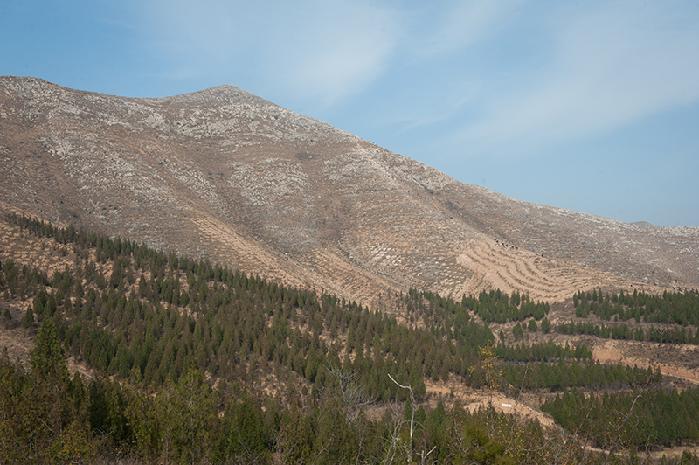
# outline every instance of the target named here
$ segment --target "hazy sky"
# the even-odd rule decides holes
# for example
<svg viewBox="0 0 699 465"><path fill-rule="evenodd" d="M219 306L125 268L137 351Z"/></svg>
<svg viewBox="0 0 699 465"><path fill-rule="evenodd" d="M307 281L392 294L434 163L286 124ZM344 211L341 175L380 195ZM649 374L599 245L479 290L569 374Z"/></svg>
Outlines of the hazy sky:
<svg viewBox="0 0 699 465"><path fill-rule="evenodd" d="M130 96L164 96L227 83L236 85L286 107L323 120L394 151L428 163L465 182L476 183L517 198L632 221L644 220L663 225L699 225L699 1L505 1L483 0L457 2L393 1L323 1L123 0L0 0L0 74L37 76L70 87Z"/></svg>

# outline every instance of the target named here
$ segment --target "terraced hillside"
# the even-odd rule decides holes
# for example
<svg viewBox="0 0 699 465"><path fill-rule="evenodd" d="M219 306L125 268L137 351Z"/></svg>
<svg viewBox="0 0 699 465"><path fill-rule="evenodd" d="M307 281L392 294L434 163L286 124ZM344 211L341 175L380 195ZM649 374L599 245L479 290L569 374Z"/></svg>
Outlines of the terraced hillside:
<svg viewBox="0 0 699 465"><path fill-rule="evenodd" d="M516 201L476 186L466 185L420 163L395 154L318 121L293 113L233 87L214 88L192 94L158 99L125 98L70 90L34 78L0 78L0 210L32 214L62 224L79 224L98 231L125 236L191 256L202 256L293 285L303 285L371 304L387 292L419 288L457 296L488 288L525 292L538 299L558 301L576 291L600 287L693 287L699 285L699 230L695 228L663 228L619 222Z"/></svg>

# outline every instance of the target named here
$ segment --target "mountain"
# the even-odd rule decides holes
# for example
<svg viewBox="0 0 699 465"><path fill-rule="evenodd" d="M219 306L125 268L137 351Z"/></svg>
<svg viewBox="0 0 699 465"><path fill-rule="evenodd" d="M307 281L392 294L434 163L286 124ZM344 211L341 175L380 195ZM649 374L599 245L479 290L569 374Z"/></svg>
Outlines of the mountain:
<svg viewBox="0 0 699 465"><path fill-rule="evenodd" d="M662 228L644 224L630 224L511 199L477 186L466 185L434 169L384 149L321 122L294 113L234 87L224 86L184 95L155 99L128 98L71 90L34 78L0 77L0 209L30 214L61 224L71 223L104 233L133 238L152 246L192 256L203 256L295 286L308 286L372 305L382 296L414 287L458 296L488 288L527 292L536 299L559 301L570 297L574 291L602 287L694 287L699 285L699 228ZM580 190L594 189L594 180L580 180Z"/></svg>

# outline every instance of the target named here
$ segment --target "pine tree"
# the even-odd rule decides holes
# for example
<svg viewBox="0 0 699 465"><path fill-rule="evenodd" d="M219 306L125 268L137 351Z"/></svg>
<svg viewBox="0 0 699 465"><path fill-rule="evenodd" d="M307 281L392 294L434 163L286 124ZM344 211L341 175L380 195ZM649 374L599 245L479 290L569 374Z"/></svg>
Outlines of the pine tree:
<svg viewBox="0 0 699 465"><path fill-rule="evenodd" d="M534 319L530 319L528 325L528 331L531 332L535 332L537 331L537 327L536 320Z"/></svg>
<svg viewBox="0 0 699 465"><path fill-rule="evenodd" d="M28 308L25 313L22 320L22 324L24 328L31 328L35 325L34 313L32 309L33 308Z"/></svg>

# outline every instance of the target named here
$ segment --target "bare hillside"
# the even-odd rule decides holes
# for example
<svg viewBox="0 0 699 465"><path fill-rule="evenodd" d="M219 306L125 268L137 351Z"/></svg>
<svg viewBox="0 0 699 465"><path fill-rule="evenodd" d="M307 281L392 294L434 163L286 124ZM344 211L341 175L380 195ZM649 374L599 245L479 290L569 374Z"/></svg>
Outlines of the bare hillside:
<svg viewBox="0 0 699 465"><path fill-rule="evenodd" d="M25 211L59 223L73 223L195 256L205 256L294 285L310 286L369 303L385 292L417 287L456 295L491 287L529 292L533 297L556 301L569 297L575 290L601 286L697 286L699 282L699 228L658 228L645 224L629 224L513 200L476 186L466 185L420 163L392 153L328 125L294 113L233 87L212 88L197 93L159 99L134 99L75 91L33 78L0 78L0 209Z"/></svg>

